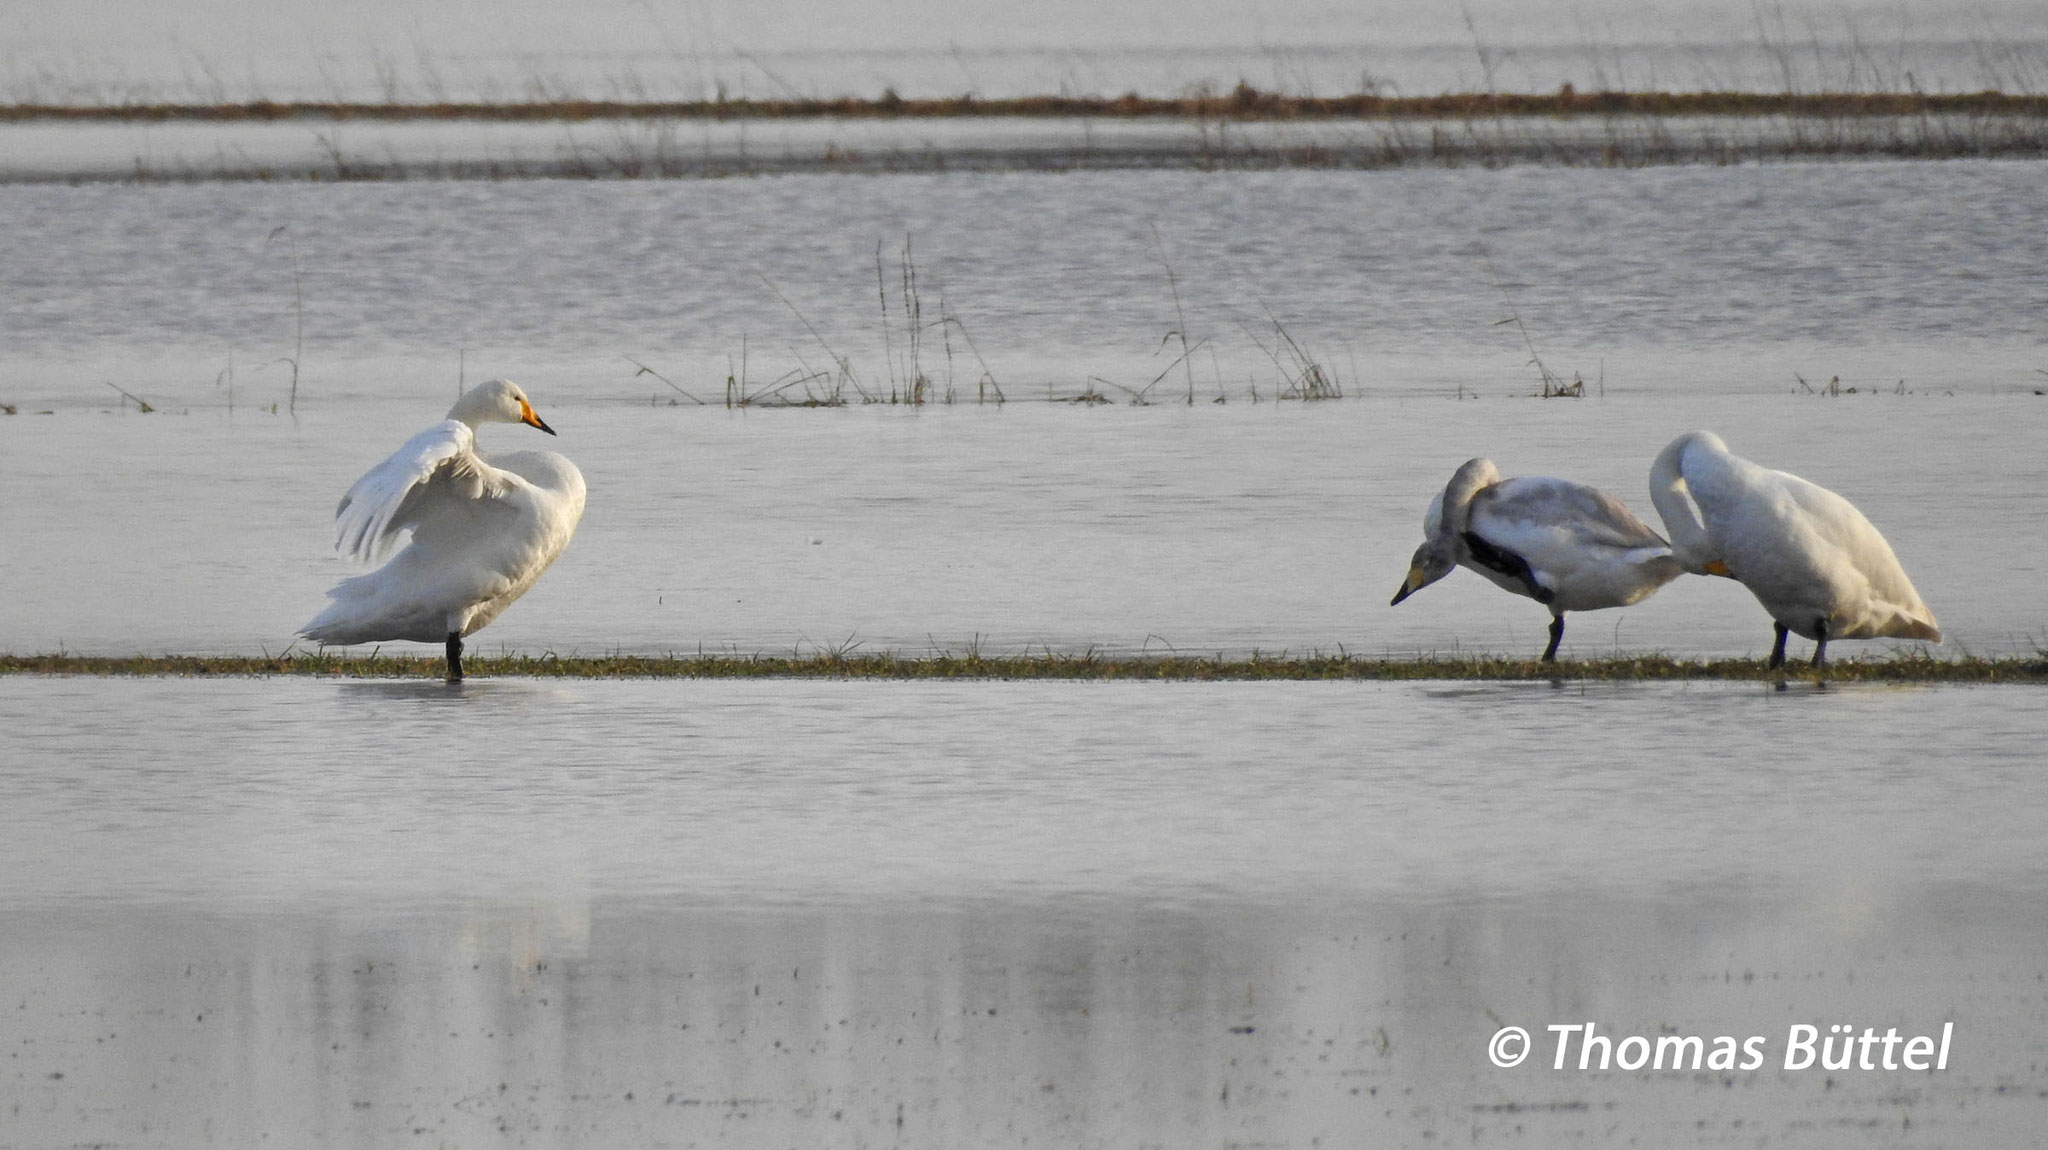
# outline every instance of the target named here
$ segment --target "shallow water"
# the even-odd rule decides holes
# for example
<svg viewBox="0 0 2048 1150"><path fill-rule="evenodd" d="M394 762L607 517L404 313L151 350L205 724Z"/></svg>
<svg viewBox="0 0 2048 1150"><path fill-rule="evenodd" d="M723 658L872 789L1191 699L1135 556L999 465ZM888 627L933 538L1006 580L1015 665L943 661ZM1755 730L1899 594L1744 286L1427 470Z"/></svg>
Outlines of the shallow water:
<svg viewBox="0 0 2048 1150"><path fill-rule="evenodd" d="M2039 711L2007 690L1676 685L683 683L0 680L0 857L9 934L11 1142L479 1143L1136 1145L1481 1137L1560 1147L1630 1136L1665 1145L1786 1138L1802 1145L2024 1145L2038 1113L2043 933L2031 906L2045 880ZM1554 1071L1543 1056L1510 1071L1485 1061L1496 1028L1590 1021L1607 1034L1765 1035L1771 1065L1731 1073ZM1781 1070L1789 1023L1956 1034L1946 1072Z"/></svg>
<svg viewBox="0 0 2048 1150"><path fill-rule="evenodd" d="M510 375L553 402L681 399L641 364L704 400L722 402L730 374L754 391L845 357L855 376L843 396L902 394L911 371L902 288L907 236L922 331L917 363L937 391L973 398L984 370L1014 399L1097 391L1114 399L1273 396L1300 367L1274 323L1350 394L1527 394L1537 387L1530 346L1556 375L1610 391L1785 393L1840 377L1843 386L1997 392L2043 386L2048 236L2036 225L2048 203L2035 163L1954 162L1791 165L1728 169L1006 174L788 178L607 184L554 181L377 185L0 187L0 219L14 272L0 283L0 402L31 408L120 403L109 381L160 407L288 404L295 358L301 409L374 396L444 404L459 381ZM1173 331L1187 332L1192 372L1176 367Z"/></svg>
<svg viewBox="0 0 2048 1150"><path fill-rule="evenodd" d="M1181 907L1219 898L1232 902L1556 897L1589 890L1645 899L1704 882L1771 896L1842 884L2034 883L2048 876L2048 844L2036 834L2048 797L2030 763L2042 722L2021 691L1768 686L1001 684L476 681L453 689L430 681L7 679L9 898L19 905L145 902L263 908L399 908L525 897L598 898L719 905L1112 899Z"/></svg>
<svg viewBox="0 0 2048 1150"><path fill-rule="evenodd" d="M2040 649L2045 624L2031 590L2048 561L2048 541L2008 525L2031 521L2043 472L2040 398L1905 395L1453 400L1449 398L1150 408L1049 405L777 411L551 405L537 389L537 402L591 486L589 509L568 552L525 598L470 641L473 652L641 653L985 650L1426 653L1538 654L1549 614L1462 571L1391 609L1430 498L1465 457L1486 453L1508 474L1560 474L1610 490L1655 524L1646 496L1649 461L1666 440L1692 427L1716 427L1737 450L1847 493L1883 529L1949 638L1937 653L2024 654ZM13 497L0 506L1 649L116 654L281 652L351 566L333 554L332 502L397 441L404 405L372 402L288 418L259 414L65 414L0 420ZM1765 654L1771 623L1749 595L1730 581L1686 577L1635 607L1569 616L1565 657L1654 651L1687 657ZM543 446L525 428L490 427L486 450ZM76 459L94 456L93 482L80 482ZM1836 656L1898 644L1839 644ZM1870 449L1910 441L1910 454Z"/></svg>

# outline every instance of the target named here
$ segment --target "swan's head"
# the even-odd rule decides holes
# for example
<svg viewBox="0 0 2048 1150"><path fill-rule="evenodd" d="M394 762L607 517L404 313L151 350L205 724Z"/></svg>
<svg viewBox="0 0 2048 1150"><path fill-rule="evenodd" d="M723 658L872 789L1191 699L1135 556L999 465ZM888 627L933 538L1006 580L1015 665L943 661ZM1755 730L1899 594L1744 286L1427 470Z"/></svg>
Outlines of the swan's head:
<svg viewBox="0 0 2048 1150"><path fill-rule="evenodd" d="M1457 564L1457 553L1451 536L1432 533L1413 554L1407 576L1392 599L1390 605L1397 605L1417 591L1449 575Z"/></svg>
<svg viewBox="0 0 2048 1150"><path fill-rule="evenodd" d="M1445 488L1434 495L1424 517L1425 542L1414 552L1407 577L1389 605L1397 605L1414 592L1447 576L1456 566L1460 557L1458 541L1469 517L1470 504L1479 491L1498 482L1500 477L1495 465L1486 458L1474 458L1461 465Z"/></svg>
<svg viewBox="0 0 2048 1150"><path fill-rule="evenodd" d="M1407 576L1389 605L1397 605L1414 592L1447 576L1456 567L1457 557L1453 536L1447 533L1443 521L1444 493L1438 492L1433 498L1424 517L1425 542L1414 552Z"/></svg>
<svg viewBox="0 0 2048 1150"><path fill-rule="evenodd" d="M509 380L497 379L480 384L463 395L449 412L447 418L465 423L473 429L482 423L493 422L522 423L552 435L556 434L534 411L522 388Z"/></svg>

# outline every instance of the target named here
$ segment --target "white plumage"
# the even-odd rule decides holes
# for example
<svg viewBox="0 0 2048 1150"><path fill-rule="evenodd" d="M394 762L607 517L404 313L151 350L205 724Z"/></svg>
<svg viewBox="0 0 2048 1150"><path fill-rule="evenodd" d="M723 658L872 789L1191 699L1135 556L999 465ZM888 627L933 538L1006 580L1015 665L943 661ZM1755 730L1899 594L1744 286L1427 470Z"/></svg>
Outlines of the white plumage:
<svg viewBox="0 0 2048 1150"><path fill-rule="evenodd" d="M417 434L352 486L337 508L337 550L365 563L380 561L409 530L410 542L380 569L342 581L328 593L332 603L300 631L304 638L335 645L397 640L446 643L450 680L461 679L461 637L485 626L528 589L565 549L585 507L585 483L576 466L554 452L521 452L485 458L474 450L475 426L488 422L518 422L555 434L535 413L521 389L509 381L494 379L465 393L443 421Z"/></svg>
<svg viewBox="0 0 2048 1150"><path fill-rule="evenodd" d="M1860 511L1842 496L1789 473L1768 469L1731 453L1718 435L1699 430L1675 438L1657 457L1651 470L1651 496L1670 534L1678 558L1690 572L1730 575L1744 584L1776 622L1772 667L1783 664L1787 631L1817 641L1812 665L1823 665L1827 640L1891 637L1941 641L1939 626L1906 575L1887 541Z"/></svg>
<svg viewBox="0 0 2048 1150"><path fill-rule="evenodd" d="M1425 542L1414 552L1409 573L1391 603L1398 604L1419 589L1447 576L1459 564L1478 572L1502 588L1545 604L1554 615L1544 661L1554 661L1563 632L1564 613L1629 605L1640 601L1683 572L1668 543L1613 497L1583 484L1548 477L1501 478L1492 461L1476 457L1460 467L1444 490L1434 498L1425 517Z"/></svg>

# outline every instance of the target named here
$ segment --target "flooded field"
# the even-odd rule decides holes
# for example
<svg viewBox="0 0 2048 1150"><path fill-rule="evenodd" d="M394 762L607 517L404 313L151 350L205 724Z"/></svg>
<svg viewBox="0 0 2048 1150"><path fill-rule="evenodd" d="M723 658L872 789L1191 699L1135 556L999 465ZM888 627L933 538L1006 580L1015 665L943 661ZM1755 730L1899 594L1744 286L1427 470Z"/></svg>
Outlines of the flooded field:
<svg viewBox="0 0 2048 1150"><path fill-rule="evenodd" d="M1394 1144L2024 1146L2040 1127L2048 872L2038 687L1711 684L375 681L0 676L0 1145L1293 1146ZM11 265L0 303L0 652L258 654L283 650L349 568L333 554L333 504L354 479L483 377L519 379L560 438L495 425L485 450L560 449L589 479L590 507L564 558L471 649L539 654L955 650L1536 655L1548 614L1465 571L1390 608L1431 496L1466 457L1597 484L1646 516L1649 461L1679 432L1711 427L1742 454L1845 492L1886 534L1949 638L1933 656L2038 654L2044 418L2043 185L2035 164L1969 162L1635 171L980 175L675 182L0 188ZM1684 577L1633 608L1572 615L1561 655L1761 656L1770 621L1732 582ZM1948 1040L1945 1069L1787 1067L1799 1026ZM1758 1037L1754 1066L1628 1066L1628 1039ZM1616 1069L1552 1069L1553 1025L1587 1025L1622 1042ZM1497 1066L1489 1042L1513 1025L1533 1035L1527 1062ZM1343 398L1281 399L1314 365ZM729 394L837 401L841 407L724 406ZM1533 399L1545 368L1581 397ZM1842 642L1835 659L1921 647Z"/></svg>
<svg viewBox="0 0 2048 1150"><path fill-rule="evenodd" d="M330 508L355 477L445 410L462 380L502 373L524 382L591 483L590 510L566 559L479 642L488 650L637 653L935 648L1519 653L1541 649L1544 612L1462 576L1389 611L1425 506L1460 461L1484 453L1509 474L1557 474L1603 487L1645 514L1648 460L1677 433L1712 427L1743 454L1847 492L1886 532L1960 653L2029 654L2044 626L2027 593L2045 558L2025 523L2041 481L2043 249L2031 166L1880 164L1708 171L906 177L621 185L4 188L0 205L28 256L0 290L11 339L0 373L0 457L6 481L0 644L15 652L256 654L283 649L346 568L330 551ZM1739 587L1688 579L1632 609L1576 617L1566 653L1757 654L1769 625ZM770 401L837 397L846 409L725 409L729 394ZM1584 384L1584 398L1536 400L1542 367ZM1344 398L1295 403L1312 362ZM525 429L489 428L486 451L538 447ZM906 394L913 374L927 377L924 407L861 402ZM1160 336L1185 328L1194 354L1183 358Z"/></svg>

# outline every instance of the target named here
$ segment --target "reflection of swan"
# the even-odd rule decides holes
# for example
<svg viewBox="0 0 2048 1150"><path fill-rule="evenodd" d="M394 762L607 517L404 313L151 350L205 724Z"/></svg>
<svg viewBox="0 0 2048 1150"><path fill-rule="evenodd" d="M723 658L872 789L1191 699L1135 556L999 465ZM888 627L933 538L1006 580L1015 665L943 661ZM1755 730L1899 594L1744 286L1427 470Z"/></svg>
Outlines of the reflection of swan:
<svg viewBox="0 0 2048 1150"><path fill-rule="evenodd" d="M1613 497L1582 484L1546 477L1501 478L1491 461L1479 457L1461 465L1443 492L1436 495L1425 518L1426 541L1415 551L1407 578L1391 602L1396 604L1463 564L1507 590L1545 603L1554 615L1543 660L1553 662L1564 631L1564 612L1623 606L1640 601L1683 572L1669 545Z"/></svg>
<svg viewBox="0 0 2048 1150"><path fill-rule="evenodd" d="M1817 641L1811 665L1822 666L1827 640L1890 637L1941 640L1934 616L1920 599L1881 533L1845 498L1793 475L1764 468L1729 452L1724 442L1711 432L1695 431L1673 440L1656 458L1651 473L1651 496L1670 533L1676 555L1689 571L1728 575L1742 582L1775 619L1775 643L1769 665L1783 665L1787 630Z"/></svg>
<svg viewBox="0 0 2048 1150"><path fill-rule="evenodd" d="M418 434L352 486L337 508L338 549L364 561L374 561L389 551L405 528L413 531L410 544L381 569L343 581L328 593L333 602L300 633L324 645L396 640L445 642L449 681L462 679L461 637L484 626L527 590L566 547L583 510L586 490L580 471L563 456L550 452L519 452L485 459L474 450L474 428L484 422L521 422L553 435L516 384L494 379L463 394L444 421Z"/></svg>

